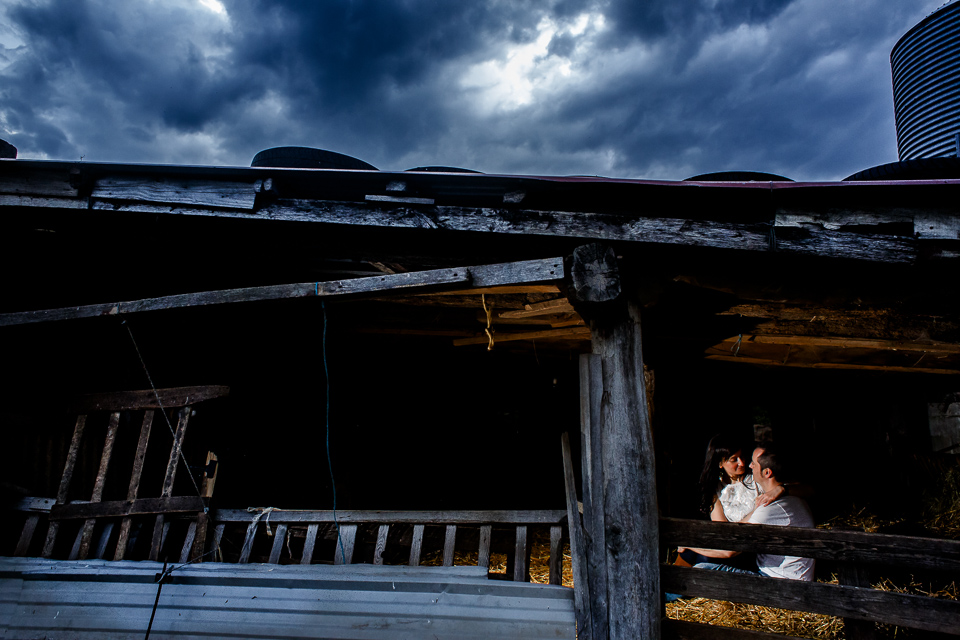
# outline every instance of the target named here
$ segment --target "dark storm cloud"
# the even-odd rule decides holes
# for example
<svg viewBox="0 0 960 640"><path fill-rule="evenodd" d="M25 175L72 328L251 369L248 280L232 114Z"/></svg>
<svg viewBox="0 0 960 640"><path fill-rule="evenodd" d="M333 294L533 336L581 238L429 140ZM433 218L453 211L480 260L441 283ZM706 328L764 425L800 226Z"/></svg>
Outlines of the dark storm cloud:
<svg viewBox="0 0 960 640"><path fill-rule="evenodd" d="M493 172L602 175L680 179L701 172L737 169L770 171L801 179L837 179L862 168L896 159L888 55L895 39L938 4L937 0L915 4L865 0L702 0L682 3L666 0L552 0L464 2L441 0L331 0L325 1L227 0L222 15L211 1L111 2L104 0L36 0L7 5L0 26L0 135L20 147L21 157L243 165L261 148L289 144L323 147L355 155L388 170L438 163Z"/></svg>

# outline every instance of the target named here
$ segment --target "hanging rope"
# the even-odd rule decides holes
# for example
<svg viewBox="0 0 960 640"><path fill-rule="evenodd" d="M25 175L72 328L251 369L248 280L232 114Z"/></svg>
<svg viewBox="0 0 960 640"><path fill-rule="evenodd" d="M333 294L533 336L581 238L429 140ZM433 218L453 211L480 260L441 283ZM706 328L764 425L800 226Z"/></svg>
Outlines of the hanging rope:
<svg viewBox="0 0 960 640"><path fill-rule="evenodd" d="M486 324L485 333L488 338L488 345L487 350L491 351L494 345L494 339L491 331L492 313L492 304L490 309L488 308L485 302L485 294L481 294L481 302L486 315Z"/></svg>
<svg viewBox="0 0 960 640"><path fill-rule="evenodd" d="M326 436L326 447L328 467L330 476L333 498L333 517L336 530L339 547L341 553L342 563L346 564L345 552L340 532L340 527L337 518L336 508L337 504L336 490L330 450L330 408L331 404L330 395L330 384L329 371L326 346L327 326L327 315L325 307L325 301L321 300L321 306L323 313L322 348L322 353L326 386L326 409L325 414Z"/></svg>

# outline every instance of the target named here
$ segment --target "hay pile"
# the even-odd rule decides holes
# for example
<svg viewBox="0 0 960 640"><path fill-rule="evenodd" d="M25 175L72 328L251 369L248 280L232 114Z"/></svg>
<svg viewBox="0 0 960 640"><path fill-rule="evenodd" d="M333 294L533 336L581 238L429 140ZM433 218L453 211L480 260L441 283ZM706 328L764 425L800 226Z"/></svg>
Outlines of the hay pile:
<svg viewBox="0 0 960 640"><path fill-rule="evenodd" d="M666 613L668 618L712 625L796 636L800 637L833 639L842 637L843 622L840 618L819 614L814 614L754 605L712 600L704 598L691 598L666 604Z"/></svg>

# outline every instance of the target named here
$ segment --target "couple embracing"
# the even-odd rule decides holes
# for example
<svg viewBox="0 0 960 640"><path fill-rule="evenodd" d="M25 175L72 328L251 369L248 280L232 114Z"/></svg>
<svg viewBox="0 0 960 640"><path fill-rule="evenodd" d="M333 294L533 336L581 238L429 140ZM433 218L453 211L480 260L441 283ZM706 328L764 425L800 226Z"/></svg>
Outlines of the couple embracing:
<svg viewBox="0 0 960 640"><path fill-rule="evenodd" d="M783 480L788 477L782 453L769 443L760 444L754 449L748 466L744 461L742 448L730 439L718 434L710 441L700 482L702 495L701 510L713 520L780 526L813 527L814 523L810 509L803 497L809 497L813 491L808 485L787 483ZM733 551L680 547L678 563L701 568L755 574L771 577L813 581L814 559L772 554L749 554Z"/></svg>

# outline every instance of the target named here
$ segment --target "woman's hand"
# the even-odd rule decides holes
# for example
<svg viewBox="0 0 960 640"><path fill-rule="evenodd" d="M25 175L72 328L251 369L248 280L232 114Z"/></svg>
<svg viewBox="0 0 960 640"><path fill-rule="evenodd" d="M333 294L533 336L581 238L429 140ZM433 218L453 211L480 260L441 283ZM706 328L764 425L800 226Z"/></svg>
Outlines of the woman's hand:
<svg viewBox="0 0 960 640"><path fill-rule="evenodd" d="M781 484L772 488L768 491L758 496L754 502L757 508L769 505L779 499L785 492L784 486Z"/></svg>

